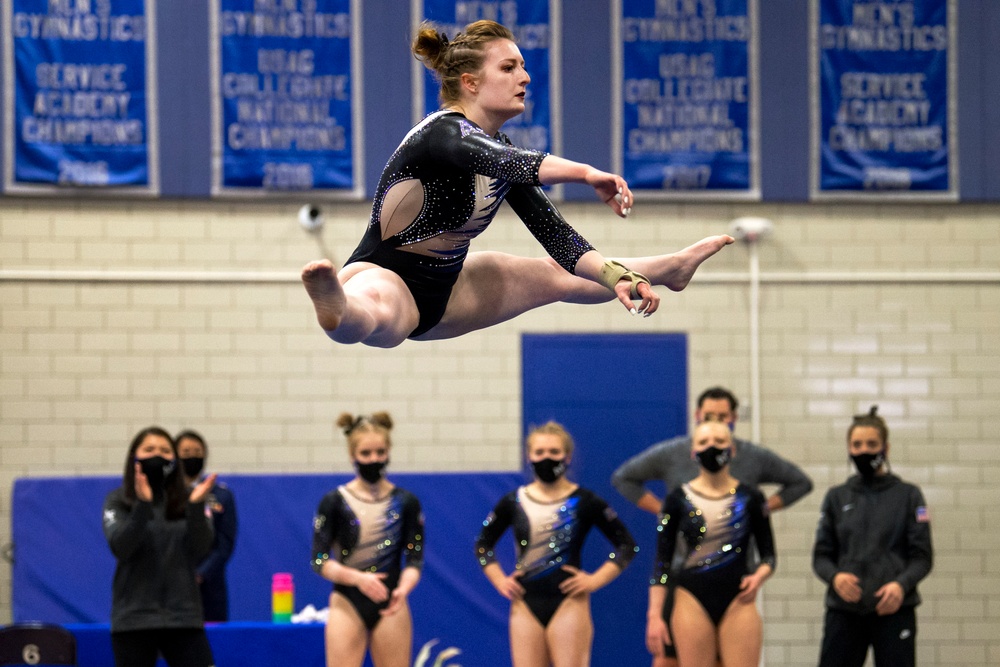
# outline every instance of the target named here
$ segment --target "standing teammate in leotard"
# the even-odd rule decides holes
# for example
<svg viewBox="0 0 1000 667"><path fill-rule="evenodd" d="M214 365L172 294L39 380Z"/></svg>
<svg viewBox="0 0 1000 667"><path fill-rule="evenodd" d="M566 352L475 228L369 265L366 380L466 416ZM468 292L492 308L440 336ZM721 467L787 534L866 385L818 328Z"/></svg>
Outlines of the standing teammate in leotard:
<svg viewBox="0 0 1000 667"><path fill-rule="evenodd" d="M354 479L325 495L314 518L312 569L334 583L325 635L327 667L360 667L368 649L375 667L409 667L412 648L412 620L406 598L419 581L423 558L423 518L419 502L413 495L389 482L384 475L389 460L391 417L382 411L365 418L343 413L337 423L344 430L357 473Z"/></svg>
<svg viewBox="0 0 1000 667"><path fill-rule="evenodd" d="M501 595L511 601L509 628L513 667L582 667L589 664L594 629L590 612L590 594L614 580L634 556L637 549L634 539L612 508L595 494L566 479L565 473L573 452L573 440L561 425L551 422L532 430L527 439L526 452L534 471L534 481L504 496L489 515L476 542L476 552L484 573ZM591 574L581 569L581 552L587 532L594 526L601 530L616 549L601 566ZM500 537L512 525L518 549L516 570L507 576L496 559L493 550Z"/></svg>
<svg viewBox="0 0 1000 667"><path fill-rule="evenodd" d="M678 661L683 667L713 667L718 656L725 667L757 667L762 646L762 621L754 603L758 590L775 569L775 552L766 500L761 492L741 483L729 474L729 462L734 450L730 429L721 422L704 422L695 428L692 440L692 453L702 466L698 477L670 492L665 499L659 525L657 562L650 588L647 618L647 647L654 657L653 666L665 660L664 645L672 641L664 615L668 594L675 595L670 622ZM681 570L675 574L670 571L679 537L687 551ZM760 559L759 566L751 567L750 547L755 542Z"/></svg>
<svg viewBox="0 0 1000 667"><path fill-rule="evenodd" d="M614 212L624 218L632 208L632 194L623 177L546 153L513 147L499 129L506 121L525 111L525 91L530 80L511 32L502 25L486 20L473 23L451 41L427 25L422 26L412 46L414 54L440 77L443 109L428 116L410 131L389 160L378 185L368 228L359 246L338 273L327 259L306 264L301 275L322 328L336 342L394 348L408 338L427 340L450 338L503 322L529 310L554 302L601 303L616 298L633 313L652 314L660 302L649 283L678 291L686 286L699 265L734 239L725 235L707 238L674 254L609 262L568 225L539 186L561 183L587 183ZM470 241L485 230L505 199L547 251L551 258L524 258L497 252L469 252Z"/></svg>

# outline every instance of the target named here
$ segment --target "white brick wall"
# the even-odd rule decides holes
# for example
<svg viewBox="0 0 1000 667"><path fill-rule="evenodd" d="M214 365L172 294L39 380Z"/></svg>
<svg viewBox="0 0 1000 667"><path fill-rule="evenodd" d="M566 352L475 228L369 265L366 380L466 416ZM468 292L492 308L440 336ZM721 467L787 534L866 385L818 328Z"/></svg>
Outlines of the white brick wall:
<svg viewBox="0 0 1000 667"><path fill-rule="evenodd" d="M569 220L609 256L645 255L649 246L668 251L726 228L731 218L757 214L775 220L775 236L761 245L761 401L750 405L748 250L734 245L712 260L683 294L665 294L660 313L646 321L631 319L614 306L550 306L500 326L453 341L405 344L394 350L336 346L320 333L297 277L299 267L328 248L338 262L351 252L367 219L367 204L330 204L322 241L298 228L295 204L187 202L60 202L3 197L0 207L0 353L0 543L9 540L11 482L22 475L118 473L131 434L149 424L199 428L213 444L212 468L233 472L348 470L348 461L331 423L341 411L389 410L398 422L393 463L402 470L503 470L517 467L520 402L519 334L523 331L684 331L689 334L691 394L710 384L729 385L761 417L762 442L798 461L814 478L817 491L775 518L781 568L764 590L766 664L814 665L821 631L823 586L810 572L810 557L816 513L825 490L848 475L843 438L851 414L877 402L890 423L894 470L923 487L931 505L938 563L923 590L918 644L921 664L977 666L1000 663L1000 540L994 527L1000 474L1000 352L996 352L1000 317L1000 207L989 205L816 205L638 204L630 221L617 221L598 205L571 204L561 207ZM146 280L22 281L8 272L25 271L247 272L248 282ZM915 283L897 279L820 282L786 279L810 272L841 274L982 272L995 280ZM506 213L474 246L537 256L542 252L520 223ZM0 623L10 619L9 567L0 574ZM748 419L738 431L749 436Z"/></svg>

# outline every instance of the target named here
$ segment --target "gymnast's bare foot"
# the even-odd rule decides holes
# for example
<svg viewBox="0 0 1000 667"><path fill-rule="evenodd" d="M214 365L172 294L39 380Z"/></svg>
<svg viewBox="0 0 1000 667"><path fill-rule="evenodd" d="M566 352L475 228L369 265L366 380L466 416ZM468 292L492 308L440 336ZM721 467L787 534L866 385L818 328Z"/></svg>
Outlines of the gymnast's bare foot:
<svg viewBox="0 0 1000 667"><path fill-rule="evenodd" d="M346 297L332 264L329 260L324 259L311 262L303 268L301 276L306 290L312 300L320 326L327 332L331 332L339 327L346 307Z"/></svg>
<svg viewBox="0 0 1000 667"><path fill-rule="evenodd" d="M703 239L669 256L671 262L661 283L672 291L681 291L687 286L700 264L718 252L724 247L734 242L733 236L725 235L717 235Z"/></svg>

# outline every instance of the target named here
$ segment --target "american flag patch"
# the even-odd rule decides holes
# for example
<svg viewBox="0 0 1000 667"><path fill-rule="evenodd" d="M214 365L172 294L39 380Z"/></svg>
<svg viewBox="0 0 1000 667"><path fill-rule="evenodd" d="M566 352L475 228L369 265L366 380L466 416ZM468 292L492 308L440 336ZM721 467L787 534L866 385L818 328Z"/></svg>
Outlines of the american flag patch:
<svg viewBox="0 0 1000 667"><path fill-rule="evenodd" d="M930 519L928 510L926 506L918 506L916 509L916 521L919 523L929 523Z"/></svg>

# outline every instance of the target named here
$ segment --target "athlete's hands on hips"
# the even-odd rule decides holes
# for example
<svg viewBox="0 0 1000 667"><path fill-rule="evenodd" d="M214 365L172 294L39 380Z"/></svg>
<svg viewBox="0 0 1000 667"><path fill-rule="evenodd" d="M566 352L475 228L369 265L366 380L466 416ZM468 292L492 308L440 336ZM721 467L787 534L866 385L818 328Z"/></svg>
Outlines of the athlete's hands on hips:
<svg viewBox="0 0 1000 667"><path fill-rule="evenodd" d="M660 298L647 283L639 283L637 287L641 302L637 308L631 297L631 280L626 278L619 281L615 286L614 291L617 298L633 315L640 314L647 317L657 310L660 302Z"/></svg>
<svg viewBox="0 0 1000 667"><path fill-rule="evenodd" d="M594 169L587 176L586 183L593 187L598 197L612 208L615 213L621 217L627 217L631 211L633 200L632 194L625 179L615 174Z"/></svg>
<svg viewBox="0 0 1000 667"><path fill-rule="evenodd" d="M672 645L666 623L661 616L652 616L647 618L646 641L646 646L649 653L656 657L665 657L664 645Z"/></svg>
<svg viewBox="0 0 1000 667"><path fill-rule="evenodd" d="M592 574L572 566L564 565L561 569L572 575L559 584L559 588L562 593L571 596L591 593L599 588Z"/></svg>
<svg viewBox="0 0 1000 667"><path fill-rule="evenodd" d="M522 571L516 570L509 575L503 578L496 586L499 593L505 598L512 601L522 599L524 595L525 591L519 580L523 573Z"/></svg>
<svg viewBox="0 0 1000 667"><path fill-rule="evenodd" d="M386 601L389 597L389 591L383 580L387 577L386 573L374 572L362 572L358 571L355 586L367 597L374 602L379 603Z"/></svg>
<svg viewBox="0 0 1000 667"><path fill-rule="evenodd" d="M860 601L861 597L860 579L854 574L847 572L839 572L833 578L832 585L837 595L847 602L852 603L856 603Z"/></svg>
<svg viewBox="0 0 1000 667"><path fill-rule="evenodd" d="M875 593L875 597L878 601L876 608L876 613L881 616L890 615L896 613L900 607L904 597L904 592L902 587L897 581L892 581L879 588Z"/></svg>

